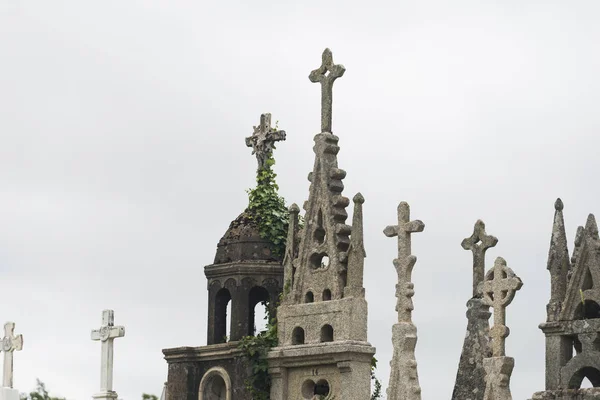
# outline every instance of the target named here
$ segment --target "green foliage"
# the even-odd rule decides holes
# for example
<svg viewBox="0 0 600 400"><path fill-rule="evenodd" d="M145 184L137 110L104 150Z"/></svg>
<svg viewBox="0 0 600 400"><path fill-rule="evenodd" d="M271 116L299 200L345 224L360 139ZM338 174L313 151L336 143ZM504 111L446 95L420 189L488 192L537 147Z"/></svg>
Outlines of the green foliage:
<svg viewBox="0 0 600 400"><path fill-rule="evenodd" d="M241 349L247 364L251 370L251 376L245 381L246 389L252 396L253 400L270 400L271 379L268 370L268 364L266 356L270 349L278 344L277 328L277 318L271 317L272 309L264 302L260 303L267 308L268 312L265 318L268 320L267 329L259 333L255 336L247 336L241 339L238 349Z"/></svg>
<svg viewBox="0 0 600 400"><path fill-rule="evenodd" d="M371 400L381 399L382 395L382 387L381 383L377 377L375 375L375 371L377 367L377 360L374 356L371 361L371 379L373 382L373 392L371 396Z"/></svg>
<svg viewBox="0 0 600 400"><path fill-rule="evenodd" d="M155 395L154 395L143 393L142 396L142 400L158 400L158 397Z"/></svg>
<svg viewBox="0 0 600 400"><path fill-rule="evenodd" d="M20 400L65 400L64 398L52 397L49 394L45 386L45 384L38 379L36 379L36 390L28 394L24 393L20 393Z"/></svg>
<svg viewBox="0 0 600 400"><path fill-rule="evenodd" d="M249 204L246 212L249 218L257 221L259 229L259 233L262 238L270 241L273 245L273 252L275 256L279 257L283 256L285 250L289 220L289 212L285 205L285 201L278 193L279 188L275 180L276 175L272 168L275 163L274 159L271 154L266 161L266 166L257 170L257 186L253 189L248 190Z"/></svg>

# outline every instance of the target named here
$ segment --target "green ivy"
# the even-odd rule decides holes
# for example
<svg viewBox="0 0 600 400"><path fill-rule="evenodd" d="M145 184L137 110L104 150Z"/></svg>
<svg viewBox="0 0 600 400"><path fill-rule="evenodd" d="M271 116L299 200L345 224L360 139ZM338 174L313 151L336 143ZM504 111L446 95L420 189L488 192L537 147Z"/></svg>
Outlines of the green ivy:
<svg viewBox="0 0 600 400"><path fill-rule="evenodd" d="M272 168L275 163L274 159L271 154L266 161L265 166L257 169L257 186L253 189L247 191L249 198L249 204L246 211L249 219L254 219L258 223L259 233L262 238L271 242L273 246L273 254L277 257L282 257L285 252L287 233L289 222L289 212L282 197L278 193L279 188L275 180L276 175Z"/></svg>
<svg viewBox="0 0 600 400"><path fill-rule="evenodd" d="M371 379L373 382L373 392L371 396L371 400L381 399L382 395L382 387L381 383L375 374L375 371L377 367L377 360L374 356L371 361Z"/></svg>

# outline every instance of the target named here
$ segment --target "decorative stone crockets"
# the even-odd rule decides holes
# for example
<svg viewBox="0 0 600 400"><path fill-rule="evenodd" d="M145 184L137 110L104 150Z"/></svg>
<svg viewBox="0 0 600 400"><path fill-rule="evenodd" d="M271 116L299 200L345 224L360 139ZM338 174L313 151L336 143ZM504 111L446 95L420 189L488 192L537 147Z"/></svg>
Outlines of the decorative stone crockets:
<svg viewBox="0 0 600 400"><path fill-rule="evenodd" d="M367 304L364 298L363 271L365 254L363 242L362 213L363 195L357 194L354 198L353 227L346 224L349 199L342 194L345 171L338 168L337 155L339 151L338 137L331 133L332 86L335 79L343 75L344 66L334 64L330 50L325 49L322 66L310 73L310 81L322 83L322 132L314 137L315 160L313 170L309 175L310 186L308 199L305 203L304 228L298 229L299 208L295 205L290 206L290 222L284 264L284 301L277 311L279 343L269 354L269 369L272 381L271 398L279 400L312 399L316 396L348 400L368 400L370 396L370 364L375 350L367 341Z"/></svg>
<svg viewBox="0 0 600 400"><path fill-rule="evenodd" d="M558 199L555 203L555 213L547 267L551 277L551 293L547 311L547 322L541 324L540 328L546 336L546 391L534 394L533 399L586 400L600 398L600 240L594 215L589 214L585 227L580 226L577 230L573 255L569 263L569 254L565 231L562 200ZM581 385L584 378L588 378L594 388L582 389Z"/></svg>

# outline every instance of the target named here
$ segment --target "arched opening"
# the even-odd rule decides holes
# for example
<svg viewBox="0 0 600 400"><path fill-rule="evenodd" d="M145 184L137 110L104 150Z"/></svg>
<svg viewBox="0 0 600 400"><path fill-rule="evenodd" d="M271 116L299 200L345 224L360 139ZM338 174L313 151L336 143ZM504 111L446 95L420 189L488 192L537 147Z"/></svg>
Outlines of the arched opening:
<svg viewBox="0 0 600 400"><path fill-rule="evenodd" d="M305 296L305 303L310 303L314 302L314 296L312 292L310 291L308 291Z"/></svg>
<svg viewBox="0 0 600 400"><path fill-rule="evenodd" d="M328 289L324 289L322 297L323 301L327 301L331 300L332 296L331 291Z"/></svg>
<svg viewBox="0 0 600 400"><path fill-rule="evenodd" d="M260 332L266 330L269 317L270 298L269 293L264 287L254 286L249 293L249 312L248 335L253 336L256 332Z"/></svg>
<svg viewBox="0 0 600 400"><path fill-rule="evenodd" d="M569 382L568 389L577 389L582 387L582 383L587 379L586 385L592 385L587 387L600 387L600 371L595 368L591 367L584 367L575 373Z"/></svg>
<svg viewBox="0 0 600 400"><path fill-rule="evenodd" d="M200 383L199 392L199 400L231 400L231 381L226 371L223 368L217 367L211 369L205 373Z"/></svg>
<svg viewBox="0 0 600 400"><path fill-rule="evenodd" d="M215 310L214 333L214 343L224 343L228 341L230 330L230 323L227 317L230 315L231 305L231 295L228 289L222 288L215 294Z"/></svg>
<svg viewBox="0 0 600 400"><path fill-rule="evenodd" d="M576 310L575 315L575 319L579 320L600 318L600 306L595 301L591 300L584 300L583 304L580 302Z"/></svg>
<svg viewBox="0 0 600 400"><path fill-rule="evenodd" d="M323 396L328 396L330 392L330 389L328 381L324 379L321 379L315 384L314 389L314 395Z"/></svg>
<svg viewBox="0 0 600 400"><path fill-rule="evenodd" d="M334 339L333 327L331 325L327 324L321 328L320 341L323 342L332 342Z"/></svg>
<svg viewBox="0 0 600 400"><path fill-rule="evenodd" d="M313 237L316 243L319 244L323 244L325 240L326 233L324 228L323 225L323 215L321 210L318 211L317 220L317 227L313 233Z"/></svg>
<svg viewBox="0 0 600 400"><path fill-rule="evenodd" d="M327 253L322 252L320 253L315 253L310 256L310 267L313 269L324 269L328 267L330 263L330 259Z"/></svg>
<svg viewBox="0 0 600 400"><path fill-rule="evenodd" d="M297 345L306 343L305 342L305 333L303 328L299 327L295 327L293 330L292 335L292 345Z"/></svg>
<svg viewBox="0 0 600 400"><path fill-rule="evenodd" d="M314 397L315 386L315 382L310 379L308 379L302 384L301 393L304 399L313 399Z"/></svg>

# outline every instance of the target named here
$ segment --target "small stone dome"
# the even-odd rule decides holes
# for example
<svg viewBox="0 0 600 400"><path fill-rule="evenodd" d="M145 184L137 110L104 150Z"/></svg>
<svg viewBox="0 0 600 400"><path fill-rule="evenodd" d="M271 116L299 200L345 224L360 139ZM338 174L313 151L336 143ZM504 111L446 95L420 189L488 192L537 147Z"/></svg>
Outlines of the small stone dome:
<svg viewBox="0 0 600 400"><path fill-rule="evenodd" d="M258 223L256 219L248 211L244 211L231 223L228 229L217 245L217 249L215 257L214 264L221 264L233 262L248 261L276 261L281 262L281 258L274 255L272 243L260 237Z"/></svg>

